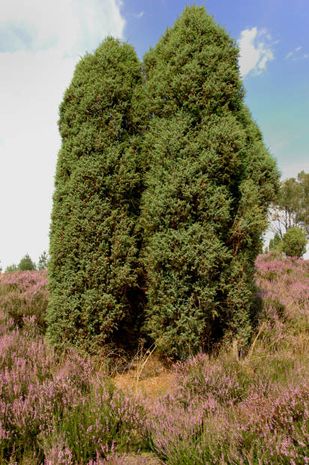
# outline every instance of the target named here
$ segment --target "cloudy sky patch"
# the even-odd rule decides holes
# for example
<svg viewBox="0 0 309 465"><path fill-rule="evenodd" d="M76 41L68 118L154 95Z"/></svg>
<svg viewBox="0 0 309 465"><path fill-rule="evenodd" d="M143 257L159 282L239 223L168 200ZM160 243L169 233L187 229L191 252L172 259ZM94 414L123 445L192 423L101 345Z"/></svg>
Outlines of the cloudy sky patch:
<svg viewBox="0 0 309 465"><path fill-rule="evenodd" d="M48 233L57 153L60 147L60 139L57 128L58 108L66 88L71 81L75 66L81 56L97 47L108 34L122 39L124 33L125 21L121 11L121 3L116 0L55 0L51 1L31 0L24 2L17 0L0 0L1 15L0 24L0 163L0 216L2 220L0 231L0 258L2 266L17 262L28 252L35 261L42 251L48 249Z"/></svg>
<svg viewBox="0 0 309 465"><path fill-rule="evenodd" d="M250 74L255 74L257 75L262 73L266 70L268 63L274 59L274 54L272 48L270 34L264 29L259 30L256 26L251 28L243 30L240 35L239 42L238 40L240 50L239 59L239 66L242 77L246 77Z"/></svg>
<svg viewBox="0 0 309 465"><path fill-rule="evenodd" d="M309 57L309 52L304 51L303 47L301 46L299 46L295 48L287 53L285 58L288 60L293 60L308 59Z"/></svg>
<svg viewBox="0 0 309 465"><path fill-rule="evenodd" d="M98 42L105 36L110 34L122 39L125 24L125 20L121 13L121 4L120 0L76 0L28 0L24 2L17 0L0 0L1 15L0 22L0 32L2 40L2 51L11 51L20 42L20 49L38 50L55 49L67 53L77 53L84 50L85 45L91 49L97 46Z"/></svg>

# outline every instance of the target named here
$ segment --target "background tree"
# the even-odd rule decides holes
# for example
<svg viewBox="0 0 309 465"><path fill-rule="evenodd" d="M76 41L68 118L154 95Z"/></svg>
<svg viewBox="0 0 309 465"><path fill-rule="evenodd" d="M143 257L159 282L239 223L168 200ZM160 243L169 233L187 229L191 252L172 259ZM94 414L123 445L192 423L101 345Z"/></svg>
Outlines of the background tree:
<svg viewBox="0 0 309 465"><path fill-rule="evenodd" d="M298 181L302 189L302 193L300 203L300 207L297 213L297 217L298 223L302 225L306 231L309 236L309 173L304 173L306 172L302 171L298 175Z"/></svg>
<svg viewBox="0 0 309 465"><path fill-rule="evenodd" d="M250 335L254 289L253 278L254 260L261 247L261 235L266 226L267 207L274 197L278 176L274 163L264 146L261 135L243 102L244 92L239 76L237 57L238 51L234 43L202 8L194 7L186 9L173 28L167 31L156 47L145 56L145 83L136 92L135 115L144 125L143 154L147 161L145 181L146 189L143 193L140 226L143 231L143 246L142 257L147 287L147 329L161 352L174 357L185 357L200 350L207 349L225 333L237 334L244 342Z"/></svg>
<svg viewBox="0 0 309 465"><path fill-rule="evenodd" d="M58 158L51 230L49 277L51 296L48 314L49 327L48 332L49 339L58 345L75 344L88 350L95 350L103 344L122 342L128 344L138 320L139 284L139 270L137 264L138 243L134 232L136 217L139 213L140 182L138 151L131 111L131 99L136 83L140 81L140 64L132 47L109 37L93 54L87 55L78 64L71 84L66 93L60 109L60 121L59 126L62 139L62 146Z"/></svg>
<svg viewBox="0 0 309 465"><path fill-rule="evenodd" d="M15 264L11 264L13 265L8 265L5 270L5 272L10 273L8 272L13 272L18 271L18 266Z"/></svg>
<svg viewBox="0 0 309 465"><path fill-rule="evenodd" d="M269 245L269 251L274 252L282 252L282 239L278 233L276 233L274 237L270 240Z"/></svg>
<svg viewBox="0 0 309 465"><path fill-rule="evenodd" d="M37 266L38 270L44 270L48 268L48 263L49 259L48 255L46 251L42 251L44 252L40 255Z"/></svg>
<svg viewBox="0 0 309 465"><path fill-rule="evenodd" d="M273 222L273 228L279 235L282 238L285 232L290 228L296 226L303 227L309 235L309 174L303 171L298 174L297 179L291 178L285 180L281 182L279 192L271 213L271 218Z"/></svg>
<svg viewBox="0 0 309 465"><path fill-rule="evenodd" d="M288 256L297 257L301 257L306 251L307 238L304 229L295 226L290 228L289 228L283 237L282 242L282 251Z"/></svg>
<svg viewBox="0 0 309 465"><path fill-rule="evenodd" d="M21 271L31 271L36 269L35 261L34 263L29 255L30 254L26 254L20 261L18 265L18 270Z"/></svg>

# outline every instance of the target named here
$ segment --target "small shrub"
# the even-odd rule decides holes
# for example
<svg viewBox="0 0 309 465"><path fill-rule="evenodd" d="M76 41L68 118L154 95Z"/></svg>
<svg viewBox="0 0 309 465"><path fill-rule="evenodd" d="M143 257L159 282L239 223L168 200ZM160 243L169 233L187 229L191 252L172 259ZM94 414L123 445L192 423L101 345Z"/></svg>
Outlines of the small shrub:
<svg viewBox="0 0 309 465"><path fill-rule="evenodd" d="M286 316L285 307L278 299L274 298L269 298L265 297L263 301L264 315L268 317L271 315L273 320L274 319L284 320Z"/></svg>
<svg viewBox="0 0 309 465"><path fill-rule="evenodd" d="M7 273L18 271L18 266L16 264L12 264L8 266L7 266L5 270L6 274Z"/></svg>
<svg viewBox="0 0 309 465"><path fill-rule="evenodd" d="M49 347L44 342L41 336L30 335L25 328L10 330L2 320L0 340L0 386L1 390L0 413L0 464L5 465L15 463L25 464L27 458L32 457L31 465L86 465L89 461L105 459L113 449L117 451L126 449L137 450L143 447L141 434L144 415L141 407L115 389L102 373L99 381L92 360L71 351L60 357Z"/></svg>
<svg viewBox="0 0 309 465"><path fill-rule="evenodd" d="M274 237L274 238L271 239L269 243L269 251L273 253L278 253L282 252L282 239L278 233L276 233Z"/></svg>
<svg viewBox="0 0 309 465"><path fill-rule="evenodd" d="M0 276L0 304L4 313L4 317L7 321L11 319L13 326L22 327L32 317L33 329L41 332L45 332L46 324L46 314L48 302L47 275L45 271L18 271L13 273L6 273Z"/></svg>
<svg viewBox="0 0 309 465"><path fill-rule="evenodd" d="M29 255L30 254L26 254L20 261L18 266L18 270L21 271L32 271L36 269L36 266Z"/></svg>
<svg viewBox="0 0 309 465"><path fill-rule="evenodd" d="M189 396L191 402L196 398L211 398L219 405L231 405L236 404L242 400L246 395L250 381L245 368L239 363L228 358L226 362L216 363L202 353L183 364L178 365L177 372L178 395L184 401Z"/></svg>
<svg viewBox="0 0 309 465"><path fill-rule="evenodd" d="M48 267L49 258L47 253L45 250L40 256L38 261L37 268L39 270L46 270Z"/></svg>
<svg viewBox="0 0 309 465"><path fill-rule="evenodd" d="M117 444L117 450L126 451L130 445L131 448L142 446L141 440L141 436L137 431L137 427L142 423L142 410L133 401L126 397L107 383L98 381L93 383L91 391L85 400L83 399L70 408L60 424L59 429L69 447L73 452L75 463L85 463L99 455L104 459L113 448L114 444Z"/></svg>
<svg viewBox="0 0 309 465"><path fill-rule="evenodd" d="M301 257L306 251L307 238L304 230L298 227L291 227L286 233L283 238L282 245L282 249L284 253L288 256L295 257Z"/></svg>
<svg viewBox="0 0 309 465"><path fill-rule="evenodd" d="M277 277L277 276L276 272L272 271L268 271L270 272L265 273L264 277L270 281L274 281Z"/></svg>

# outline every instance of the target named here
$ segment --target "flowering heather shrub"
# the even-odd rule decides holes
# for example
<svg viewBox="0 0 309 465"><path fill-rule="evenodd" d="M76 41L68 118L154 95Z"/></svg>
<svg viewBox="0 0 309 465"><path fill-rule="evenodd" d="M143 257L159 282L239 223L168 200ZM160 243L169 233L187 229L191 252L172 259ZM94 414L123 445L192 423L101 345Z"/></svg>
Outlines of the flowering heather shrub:
<svg viewBox="0 0 309 465"><path fill-rule="evenodd" d="M126 454L122 454L120 455L116 453L111 453L107 458L103 460L99 458L95 460L91 460L87 465L159 465L164 463L152 456L146 456Z"/></svg>
<svg viewBox="0 0 309 465"><path fill-rule="evenodd" d="M264 309L260 325L246 356L239 359L232 350L223 352L215 358L200 354L185 362L175 365L173 372L174 385L167 395L158 399L129 397L115 389L104 373L96 369L95 360L71 350L60 356L47 346L36 328L34 316L23 317L22 328L15 327L9 317L0 312L0 464L7 465L194 465L298 465L309 464L309 320L308 292L309 288L309 261L285 259L272 261L270 256L261 256L257 261L257 278ZM152 451L152 456L139 455L146 450Z"/></svg>
<svg viewBox="0 0 309 465"><path fill-rule="evenodd" d="M47 451L44 462L44 465L73 465L73 455L71 451L67 446L64 439L60 437L58 437L56 442L54 442L49 451Z"/></svg>
<svg viewBox="0 0 309 465"><path fill-rule="evenodd" d="M167 459L168 463L193 441L195 445L202 440L205 424L212 421L214 417L220 416L222 411L239 403L246 395L249 383L247 374L243 368L235 363L231 366L220 365L220 363L211 362L205 354L200 354L187 362L176 366L176 387L173 393L147 406L150 413L146 422L150 445L162 458ZM188 458L194 452L190 451ZM197 463L193 461L188 463ZM183 456L181 460L185 460ZM186 461L180 463L187 463Z"/></svg>
<svg viewBox="0 0 309 465"><path fill-rule="evenodd" d="M283 258L275 260L272 259L272 254L260 255L256 261L257 276L257 284L261 290L261 294L263 299L271 298L276 300L285 306L287 314L293 325L300 319L303 321L309 318L309 260L290 258ZM268 271L272 271L274 275L271 283L269 279ZM267 319L268 314L264 315Z"/></svg>
<svg viewBox="0 0 309 465"><path fill-rule="evenodd" d="M151 413L148 422L148 428L154 447L158 449L162 455L166 453L172 443L178 444L179 440L183 441L193 436L198 436L202 433L205 420L219 413L222 409L232 407L238 404L247 397L251 383L255 382L249 375L247 367L234 360L230 357L219 361L211 360L206 354L199 354L186 362L177 364L174 369L176 374L174 391L156 403L151 404L148 408Z"/></svg>
<svg viewBox="0 0 309 465"><path fill-rule="evenodd" d="M60 357L47 345L41 336L28 331L26 325L21 329L16 328L10 329L10 323L0 316L0 389L0 464L25 463L28 457L32 465L55 465L86 464L95 458L103 460L111 452L114 442L119 449L125 449L130 441L131 448L140 443L138 430L142 421L142 409L115 389L105 378L103 374L99 377L91 360L72 351Z"/></svg>
<svg viewBox="0 0 309 465"><path fill-rule="evenodd" d="M306 463L306 458L309 453L309 385L308 381L296 386L290 385L281 390L274 385L270 396L263 396L257 391L253 392L240 407L237 413L242 422L238 427L238 436L237 440L240 448L242 446L242 454L244 454L258 457L262 464L285 464L298 465Z"/></svg>
<svg viewBox="0 0 309 465"><path fill-rule="evenodd" d="M12 324L22 327L27 317L33 317L36 323L35 328L44 333L46 325L45 319L48 301L47 278L47 273L45 269L41 271L19 271L0 275L0 307L5 313L5 317L12 320Z"/></svg>
<svg viewBox="0 0 309 465"><path fill-rule="evenodd" d="M157 453L160 457L164 459L168 458L173 450L178 447L179 443L189 441L191 437L196 437L200 435L202 430L204 409L212 409L216 407L211 399L208 405L201 406L199 402L191 402L188 406L182 405L172 396L168 396L166 399L155 401L148 405L148 413L146 423L145 434L148 440L150 448Z"/></svg>
<svg viewBox="0 0 309 465"><path fill-rule="evenodd" d="M13 456L18 463L24 455L33 452L39 460L43 457L43 451L40 446L40 436L51 433L64 414L82 395L73 378L63 376L59 370L59 364L58 359L51 349L47 347L41 337L34 338L31 334L16 329L0 339L1 354L0 359L0 382L1 398L0 423L4 433L0 442L0 453L1 463L5 463ZM82 375L83 362L76 367Z"/></svg>
<svg viewBox="0 0 309 465"><path fill-rule="evenodd" d="M285 259L271 262L269 256L262 256L257 260L257 278L264 304L264 319L246 358L237 361L234 354L221 354L215 359L201 354L176 367L176 379L174 392L155 404L148 405L147 431L152 449L170 465L202 465L206 464L239 465L297 465L309 463L309 384L308 329L308 296L309 286L308 261ZM286 314L286 318L282 318L282 308ZM269 272L275 273L270 278Z"/></svg>
<svg viewBox="0 0 309 465"><path fill-rule="evenodd" d="M184 401L189 395L189 398L203 397L207 396L213 398L215 402L225 405L232 405L241 401L246 394L250 381L246 368L229 357L226 361L221 359L219 362L210 359L206 354L200 354L190 360L184 364L179 364L176 367L178 391L178 397Z"/></svg>
<svg viewBox="0 0 309 465"><path fill-rule="evenodd" d="M309 452L309 383L305 383L300 386L288 386L277 393L275 385L271 386L273 391L270 396L268 387L256 387L251 390L245 400L236 406L223 406L213 400L204 398L194 399L187 405L180 406L178 400L170 399L152 410L148 424L153 450L170 465L197 464L217 464L228 465L232 464L263 465L285 464L298 465L305 463Z"/></svg>
<svg viewBox="0 0 309 465"><path fill-rule="evenodd" d="M80 402L72 408L70 410L62 421L61 430L65 436L69 447L74 451L74 457L78 463L88 463L89 460L96 455L104 457L109 453L114 443L117 442L117 448L121 450L126 450L130 446L139 446L141 441L137 430L141 427L142 420L141 409L129 399L119 392L114 390L101 381L97 380L93 382L91 391L87 399Z"/></svg>

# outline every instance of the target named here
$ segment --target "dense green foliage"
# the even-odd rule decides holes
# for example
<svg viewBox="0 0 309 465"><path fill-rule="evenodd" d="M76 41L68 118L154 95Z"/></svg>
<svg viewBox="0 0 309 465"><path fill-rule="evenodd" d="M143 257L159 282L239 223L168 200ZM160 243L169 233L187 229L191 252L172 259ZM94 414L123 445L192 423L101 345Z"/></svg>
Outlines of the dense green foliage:
<svg viewBox="0 0 309 465"><path fill-rule="evenodd" d="M65 95L60 114L60 130L63 142L58 161L51 234L49 338L57 344L70 342L89 349L108 343L127 343L145 317L144 333L153 340L160 352L173 357L182 357L210 347L225 334L237 334L243 342L249 338L253 313L253 265L261 245L261 235L266 226L267 207L274 196L278 175L274 163L265 148L260 134L243 102L243 91L237 63L238 51L233 41L206 13L203 8L192 7L186 9L174 26L145 57L143 70L131 47L109 38L93 55L86 56L77 67L72 83Z"/></svg>
<svg viewBox="0 0 309 465"><path fill-rule="evenodd" d="M139 109L145 122L148 118L143 147L149 166L146 176L146 189L143 193L141 223L144 230L143 260L148 282L147 328L161 351L180 358L208 347L226 332L238 333L242 340L250 335L253 286L253 262L260 249L260 236L266 225L267 206L273 197L277 174L274 163L264 147L261 136L243 103L243 89L240 81L237 61L238 51L233 42L221 28L216 25L203 8L187 8L175 25L145 57L146 83L140 95Z"/></svg>
<svg viewBox="0 0 309 465"><path fill-rule="evenodd" d="M46 251L44 251L40 256L37 265L37 269L40 270L46 270L48 267L48 262L49 260L48 255Z"/></svg>
<svg viewBox="0 0 309 465"><path fill-rule="evenodd" d="M140 65L132 47L109 38L94 53L83 58L77 66L72 82L66 93L60 109L60 131L62 138L62 146L58 160L52 218L49 274L51 297L49 312L49 338L56 344L73 343L89 350L93 347L112 342L117 333L121 332L121 324L126 326L131 314L131 294L137 284L138 270L136 265L137 241L133 234L139 203L140 178L137 172L137 158L134 139L134 128L131 116L131 100L134 88L140 79Z"/></svg>
<svg viewBox="0 0 309 465"><path fill-rule="evenodd" d="M282 252L282 239L279 234L280 233L275 233L274 237L270 240L269 244L269 248L268 246L270 252L278 252L278 253Z"/></svg>
<svg viewBox="0 0 309 465"><path fill-rule="evenodd" d="M308 235L309 233L309 173L304 173L306 172L302 171L298 174L298 182L300 183L302 191L300 202L300 207L298 213L298 222L303 225Z"/></svg>
<svg viewBox="0 0 309 465"><path fill-rule="evenodd" d="M309 235L309 174L302 171L298 174L297 179L293 178L289 178L281 182L279 191L274 206L272 218L275 222L275 227L276 231L282 238L284 233L290 228L294 226L298 226L303 228Z"/></svg>
<svg viewBox="0 0 309 465"><path fill-rule="evenodd" d="M18 265L14 264L12 264L6 267L5 271L7 272L24 271L31 271L36 270L36 265L34 261L31 258L29 254L27 254L23 257L22 257Z"/></svg>
<svg viewBox="0 0 309 465"><path fill-rule="evenodd" d="M288 256L296 257L300 257L306 252L306 248L307 240L305 231L301 228L295 226L288 229L284 236L282 240L282 251Z"/></svg>
<svg viewBox="0 0 309 465"><path fill-rule="evenodd" d="M281 182L277 197L273 205L272 217L275 234L274 238L269 242L269 251L285 252L287 256L295 256L300 257L306 252L307 237L309 233L309 174L302 171L298 174L297 179L293 178L289 178Z"/></svg>
<svg viewBox="0 0 309 465"><path fill-rule="evenodd" d="M18 270L21 271L32 271L36 269L36 266L29 255L30 254L26 254L20 261L18 266Z"/></svg>
<svg viewBox="0 0 309 465"><path fill-rule="evenodd" d="M5 270L5 272L9 273L12 272L18 271L18 266L15 264L11 264L13 265L8 265Z"/></svg>

